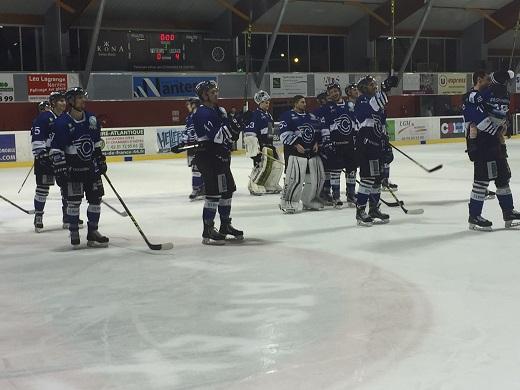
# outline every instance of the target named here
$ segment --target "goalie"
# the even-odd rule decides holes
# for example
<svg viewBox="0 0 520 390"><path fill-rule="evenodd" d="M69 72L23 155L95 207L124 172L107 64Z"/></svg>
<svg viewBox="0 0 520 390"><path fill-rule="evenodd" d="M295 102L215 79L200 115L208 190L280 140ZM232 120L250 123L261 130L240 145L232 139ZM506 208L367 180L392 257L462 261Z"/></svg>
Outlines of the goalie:
<svg viewBox="0 0 520 390"><path fill-rule="evenodd" d="M253 169L251 173L248 188L252 195L275 194L280 193L282 189L279 183L283 170L283 164L280 160L276 149L273 143L273 137L274 121L269 111L270 101L270 97L267 92L260 90L255 94L254 98L255 102L258 106L257 110L252 113L250 121L245 130L244 135L244 142L246 150L246 156L252 158L253 162Z"/></svg>

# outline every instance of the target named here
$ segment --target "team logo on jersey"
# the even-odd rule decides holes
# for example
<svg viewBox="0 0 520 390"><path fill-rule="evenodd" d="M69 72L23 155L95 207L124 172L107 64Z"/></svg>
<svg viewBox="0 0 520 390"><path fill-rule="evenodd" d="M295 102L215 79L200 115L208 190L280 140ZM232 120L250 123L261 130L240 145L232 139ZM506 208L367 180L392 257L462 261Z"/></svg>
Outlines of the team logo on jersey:
<svg viewBox="0 0 520 390"><path fill-rule="evenodd" d="M373 115L374 125L374 129L377 135L380 136L384 134L385 133L383 124L380 117L376 115Z"/></svg>
<svg viewBox="0 0 520 390"><path fill-rule="evenodd" d="M91 161L94 148L94 145L89 135L84 135L79 138L73 141L73 145L75 146L78 157L83 161Z"/></svg>
<svg viewBox="0 0 520 390"><path fill-rule="evenodd" d="M337 130L341 135L347 136L351 134L352 130L353 127L351 118L347 115L346 114L342 114L342 115L335 119L334 120L333 129Z"/></svg>
<svg viewBox="0 0 520 390"><path fill-rule="evenodd" d="M91 116L89 119L89 128L93 130L96 129L97 129L97 118L95 116Z"/></svg>
<svg viewBox="0 0 520 390"><path fill-rule="evenodd" d="M302 140L306 143L310 143L313 141L314 137L314 129L311 125L307 124L303 124L305 125L299 126L297 128L301 134Z"/></svg>

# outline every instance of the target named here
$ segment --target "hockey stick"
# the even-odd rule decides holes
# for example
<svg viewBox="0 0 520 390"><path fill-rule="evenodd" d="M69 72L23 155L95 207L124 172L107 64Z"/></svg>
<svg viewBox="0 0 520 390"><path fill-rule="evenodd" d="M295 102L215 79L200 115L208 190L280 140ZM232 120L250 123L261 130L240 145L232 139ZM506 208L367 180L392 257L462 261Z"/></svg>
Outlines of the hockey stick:
<svg viewBox="0 0 520 390"><path fill-rule="evenodd" d="M173 248L173 243L169 242L170 243L158 244L153 244L149 242L146 236L135 219L126 205L123 200L118 193L111 182L105 172L103 175L106 180L118 199L128 215L141 235L148 246L152 250L169 250Z"/></svg>
<svg viewBox="0 0 520 390"><path fill-rule="evenodd" d="M108 207L110 209L116 213L123 217L127 217L129 215L124 211L122 212L118 210L112 206L104 200L102 200L102 203Z"/></svg>
<svg viewBox="0 0 520 390"><path fill-rule="evenodd" d="M423 214L425 210L421 209L412 209L410 210L405 208L403 204L405 204L404 203L400 201L392 190L387 186L385 186L392 196L399 204L399 205L405 214L416 215Z"/></svg>
<svg viewBox="0 0 520 390"><path fill-rule="evenodd" d="M259 153L276 162L277 162L282 165L285 166L285 163L284 162L279 160L274 157L267 154L263 152L261 152Z"/></svg>
<svg viewBox="0 0 520 390"><path fill-rule="evenodd" d="M512 65L514 54L516 47L517 38L517 34L520 28L520 8L519 10L518 16L516 24L514 28L515 32L514 35L513 46L509 62L509 66L508 69L512 69Z"/></svg>
<svg viewBox="0 0 520 390"><path fill-rule="evenodd" d="M0 199L1 199L5 201L13 206L17 208L25 213L30 215L35 214L35 210L27 210L18 205L6 198L1 195L0 194Z"/></svg>
<svg viewBox="0 0 520 390"><path fill-rule="evenodd" d="M390 76L394 76L395 56L395 0L391 0L391 57L390 72Z"/></svg>
<svg viewBox="0 0 520 390"><path fill-rule="evenodd" d="M21 185L21 186L17 193L19 194L21 191L26 182L34 167L34 161L33 163L23 182Z"/></svg>
<svg viewBox="0 0 520 390"><path fill-rule="evenodd" d="M444 165L440 164L431 169L429 169L424 166L418 162L401 150L392 144L390 142L390 146L396 150L410 160L427 172L430 173L434 172L443 168L443 166Z"/></svg>

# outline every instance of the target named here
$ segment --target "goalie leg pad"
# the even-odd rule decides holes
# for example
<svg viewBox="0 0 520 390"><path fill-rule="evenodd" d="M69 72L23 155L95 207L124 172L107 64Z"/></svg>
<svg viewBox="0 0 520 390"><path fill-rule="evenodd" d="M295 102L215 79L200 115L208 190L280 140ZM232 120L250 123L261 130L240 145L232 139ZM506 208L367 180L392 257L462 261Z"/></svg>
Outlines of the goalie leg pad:
<svg viewBox="0 0 520 390"><path fill-rule="evenodd" d="M322 161L318 155L308 160L309 173L306 177L305 184L302 196L302 201L305 208L317 210L322 209L324 206L319 197L322 190L325 179L325 173Z"/></svg>
<svg viewBox="0 0 520 390"><path fill-rule="evenodd" d="M283 191L281 197L280 207L284 212L293 213L299 210L299 205L302 195L305 176L307 168L308 160L305 158L294 156L289 156L286 168L286 173Z"/></svg>
<svg viewBox="0 0 520 390"><path fill-rule="evenodd" d="M283 170L283 166L280 160L276 158L274 153L271 148L264 147L262 150L263 155L262 156L261 166L262 172L261 180L262 184L265 188L268 193L280 193L282 189L279 184L280 180Z"/></svg>
<svg viewBox="0 0 520 390"><path fill-rule="evenodd" d="M248 187L249 190L252 195L262 195L266 193L266 188L262 185L258 184L260 180L262 174L261 167L262 166L258 165L253 168L253 169L251 173L249 182Z"/></svg>
<svg viewBox="0 0 520 390"><path fill-rule="evenodd" d="M245 136L244 138L244 142L246 153L246 157L252 157L250 158L257 156L260 152L260 147L258 139L256 136Z"/></svg>

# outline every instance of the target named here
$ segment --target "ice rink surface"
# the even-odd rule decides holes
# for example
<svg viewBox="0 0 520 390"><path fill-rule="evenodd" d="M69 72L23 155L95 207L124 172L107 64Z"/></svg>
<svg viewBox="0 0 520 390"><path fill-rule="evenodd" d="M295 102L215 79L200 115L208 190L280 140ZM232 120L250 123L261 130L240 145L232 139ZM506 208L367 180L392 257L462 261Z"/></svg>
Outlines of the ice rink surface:
<svg viewBox="0 0 520 390"><path fill-rule="evenodd" d="M424 215L406 215L399 209L382 208L391 214L391 224L368 228L356 227L353 209L329 210L282 216L278 208L278 196L252 197L246 189L251 162L244 157L234 157L232 165L239 188L232 204L233 225L245 231L245 242L212 248L200 245L202 201L189 203L190 173L184 159L110 164L108 175L153 243L173 241L176 248L167 252L150 252L128 217L123 218L103 206L99 230L110 237L109 249L86 249L86 229L81 230L83 249L70 251L68 233L60 229L61 206L57 189L52 187L44 218L45 233L33 233L32 218L0 200L0 390L278 389L479 390L520 388L520 336L520 231L505 231L497 200L486 201L483 215L494 222L495 231L489 234L467 230L467 204L472 182L472 166L464 153L464 143L405 147L405 151L430 168L443 162L443 169L429 175L398 154L392 168L392 180L400 185L398 194L408 208L425 208ZM28 168L0 169L0 194L32 209L33 176L20 195L16 194ZM520 199L520 140L509 141L513 193ZM107 185L105 201L122 209Z"/></svg>

